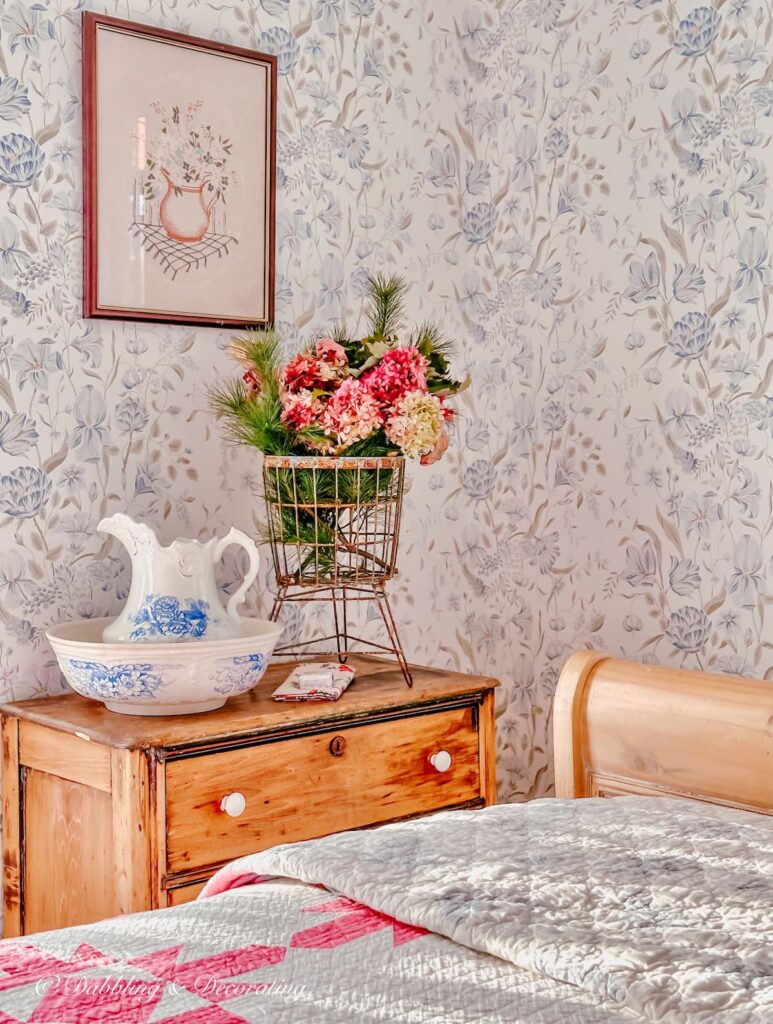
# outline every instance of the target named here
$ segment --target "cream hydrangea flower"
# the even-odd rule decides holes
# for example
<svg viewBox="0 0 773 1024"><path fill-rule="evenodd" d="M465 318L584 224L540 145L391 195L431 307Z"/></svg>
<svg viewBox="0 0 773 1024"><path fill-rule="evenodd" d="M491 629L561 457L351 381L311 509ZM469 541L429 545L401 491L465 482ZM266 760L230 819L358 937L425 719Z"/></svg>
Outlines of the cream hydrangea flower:
<svg viewBox="0 0 773 1024"><path fill-rule="evenodd" d="M393 414L386 423L385 431L389 440L398 445L408 458L418 458L433 449L444 430L444 418L442 405L439 399L434 395L417 390L409 392L396 403Z"/></svg>

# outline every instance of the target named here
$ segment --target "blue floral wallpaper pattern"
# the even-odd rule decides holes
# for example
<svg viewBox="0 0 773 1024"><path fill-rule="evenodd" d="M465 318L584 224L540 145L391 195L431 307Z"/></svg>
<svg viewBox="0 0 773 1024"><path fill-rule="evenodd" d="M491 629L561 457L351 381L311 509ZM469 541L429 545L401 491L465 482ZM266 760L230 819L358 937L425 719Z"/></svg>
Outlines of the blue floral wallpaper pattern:
<svg viewBox="0 0 773 1024"><path fill-rule="evenodd" d="M562 661L577 646L603 647L636 658L764 677L773 673L766 577L771 566L773 396L769 337L773 9L768 0L476 0L126 0L89 5L107 13L270 51L280 59L277 322L293 346L339 317L357 321L368 270L399 270L412 281L412 313L441 320L458 343L458 371L471 372L475 386L461 398L455 447L439 467L412 470L395 603L411 658L500 677L498 740L502 797L524 799L550 790L549 706ZM81 320L80 2L5 0L0 10L0 698L21 698L59 689L62 683L42 631L59 619L110 613L126 598L129 570L119 551L94 531L100 517L120 509L153 522L168 536L254 526L260 514L258 457L224 448L206 408L206 386L225 366L223 332ZM226 562L224 584L238 578L238 565Z"/></svg>

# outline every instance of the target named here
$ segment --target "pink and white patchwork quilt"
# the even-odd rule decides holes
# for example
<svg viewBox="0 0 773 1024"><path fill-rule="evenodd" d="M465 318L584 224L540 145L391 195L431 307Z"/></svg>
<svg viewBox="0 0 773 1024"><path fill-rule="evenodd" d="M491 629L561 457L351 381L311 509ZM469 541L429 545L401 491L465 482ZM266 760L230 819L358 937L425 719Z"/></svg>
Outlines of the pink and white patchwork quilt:
<svg viewBox="0 0 773 1024"><path fill-rule="evenodd" d="M438 1024L645 1024L770 1024L773 1013L773 819L684 801L623 797L615 800L547 801L459 812L277 848L239 860L219 872L196 903L0 943L0 1024L91 1024L178 1024L434 1022Z"/></svg>

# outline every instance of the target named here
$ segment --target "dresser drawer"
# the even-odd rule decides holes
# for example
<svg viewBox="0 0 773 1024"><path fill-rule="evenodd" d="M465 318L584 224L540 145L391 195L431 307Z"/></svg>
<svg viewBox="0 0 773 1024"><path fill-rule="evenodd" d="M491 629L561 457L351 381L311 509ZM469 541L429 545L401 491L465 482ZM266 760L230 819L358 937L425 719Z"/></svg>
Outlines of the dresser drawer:
<svg viewBox="0 0 773 1024"><path fill-rule="evenodd" d="M339 729L313 735L262 743L249 747L170 760L166 765L167 867L171 873L188 871L238 857L280 843L296 841L462 804L482 797L476 708L466 707ZM242 811L231 817L220 804L231 793L231 811ZM441 771L449 757L430 759L441 750L450 756L450 766Z"/></svg>
<svg viewBox="0 0 773 1024"><path fill-rule="evenodd" d="M167 906L179 906L193 901L199 896L207 881L197 881L192 883L180 885L169 889L167 893Z"/></svg>

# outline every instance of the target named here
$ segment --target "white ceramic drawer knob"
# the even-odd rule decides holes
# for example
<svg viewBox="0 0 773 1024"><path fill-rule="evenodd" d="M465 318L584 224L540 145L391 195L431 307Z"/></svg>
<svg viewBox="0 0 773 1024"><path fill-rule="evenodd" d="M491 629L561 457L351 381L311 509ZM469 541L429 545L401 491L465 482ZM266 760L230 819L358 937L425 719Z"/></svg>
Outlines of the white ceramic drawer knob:
<svg viewBox="0 0 773 1024"><path fill-rule="evenodd" d="M232 817L238 817L243 813L246 807L246 800L244 795L240 792L233 792L222 798L220 805L221 810Z"/></svg>
<svg viewBox="0 0 773 1024"><path fill-rule="evenodd" d="M429 759L430 762L435 769L440 772L446 772L451 766L452 762L452 758L449 752L445 750L441 750L432 754Z"/></svg>

